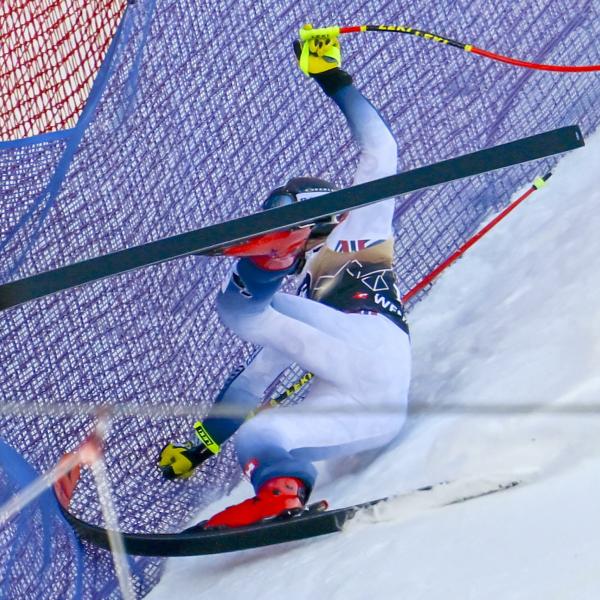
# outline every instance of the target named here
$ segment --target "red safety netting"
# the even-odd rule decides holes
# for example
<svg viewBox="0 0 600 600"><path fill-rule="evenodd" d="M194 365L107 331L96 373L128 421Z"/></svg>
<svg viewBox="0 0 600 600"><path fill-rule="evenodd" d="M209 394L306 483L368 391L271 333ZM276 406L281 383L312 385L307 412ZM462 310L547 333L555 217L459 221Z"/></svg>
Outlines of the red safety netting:
<svg viewBox="0 0 600 600"><path fill-rule="evenodd" d="M74 126L91 89L94 80L126 5L126 0L91 0L87 2L66 2L62 0L4 0L0 4L0 141L18 139Z"/></svg>

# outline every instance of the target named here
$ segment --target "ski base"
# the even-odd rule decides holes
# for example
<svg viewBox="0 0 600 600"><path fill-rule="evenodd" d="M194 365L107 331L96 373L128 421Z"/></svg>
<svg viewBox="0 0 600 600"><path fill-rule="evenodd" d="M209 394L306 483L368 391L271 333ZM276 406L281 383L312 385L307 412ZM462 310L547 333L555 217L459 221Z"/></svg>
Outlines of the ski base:
<svg viewBox="0 0 600 600"><path fill-rule="evenodd" d="M258 236L313 223L320 218L343 213L381 200L561 153L583 146L584 138L578 126L567 126L517 140L334 192L307 201L284 206L194 230L68 265L0 285L0 311L54 293L129 271L192 254L214 255L223 253L226 248L245 242Z"/></svg>

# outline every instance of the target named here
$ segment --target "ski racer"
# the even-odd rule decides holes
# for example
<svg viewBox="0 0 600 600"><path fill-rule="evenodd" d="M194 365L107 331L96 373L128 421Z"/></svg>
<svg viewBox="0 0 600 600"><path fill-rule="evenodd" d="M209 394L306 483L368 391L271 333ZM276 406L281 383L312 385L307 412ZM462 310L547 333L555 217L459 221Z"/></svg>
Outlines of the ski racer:
<svg viewBox="0 0 600 600"><path fill-rule="evenodd" d="M168 479L188 477L193 469L218 452L222 443L233 435L238 458L255 491L255 496L213 516L203 527L238 527L304 508L318 474L313 462L384 446L396 436L405 420L410 373L410 348L408 328L392 268L394 199L390 199L352 211L340 219L326 220L313 226L268 235L230 250L239 258L216 301L221 321L245 340L263 347L242 371L233 373L207 417L194 425L201 443L169 444L162 449L158 465ZM397 148L393 135L373 105L354 87L351 76L340 68L340 47L336 37L322 36L294 46L301 66L342 111L361 150L353 185L396 174ZM297 405L262 411L248 421L244 418L255 409L274 380L294 362L315 376L305 401ZM262 207L268 209L334 191L333 185L321 179L298 177L272 192ZM300 271L302 296L279 292L283 279Z"/></svg>

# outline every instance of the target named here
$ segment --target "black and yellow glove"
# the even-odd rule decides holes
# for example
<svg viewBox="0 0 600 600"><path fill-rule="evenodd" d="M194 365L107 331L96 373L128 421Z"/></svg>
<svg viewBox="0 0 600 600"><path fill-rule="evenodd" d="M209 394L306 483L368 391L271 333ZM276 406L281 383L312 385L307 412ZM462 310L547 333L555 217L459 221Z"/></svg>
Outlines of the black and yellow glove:
<svg viewBox="0 0 600 600"><path fill-rule="evenodd" d="M162 474L165 478L170 480L179 479L185 479L189 477L193 474L194 469L213 456L217 454L220 450L220 446L213 439L203 426L201 422L197 422L194 427L200 443L195 444L190 441L179 444L169 443L161 449L158 460L158 466Z"/></svg>
<svg viewBox="0 0 600 600"><path fill-rule="evenodd" d="M341 69L341 53L339 41L334 28L333 32L313 37L309 37L303 41L297 39L294 43L294 49L300 69L306 74L316 81L327 95L332 96L343 87L352 84L352 78L348 73ZM310 31L313 26L305 25L302 31Z"/></svg>
<svg viewBox="0 0 600 600"><path fill-rule="evenodd" d="M294 43L294 48L300 69L308 76L312 76L317 75L341 66L341 52L339 40L337 35L327 34L309 38L305 41L296 40ZM304 32L312 30L312 25L308 24L303 27Z"/></svg>

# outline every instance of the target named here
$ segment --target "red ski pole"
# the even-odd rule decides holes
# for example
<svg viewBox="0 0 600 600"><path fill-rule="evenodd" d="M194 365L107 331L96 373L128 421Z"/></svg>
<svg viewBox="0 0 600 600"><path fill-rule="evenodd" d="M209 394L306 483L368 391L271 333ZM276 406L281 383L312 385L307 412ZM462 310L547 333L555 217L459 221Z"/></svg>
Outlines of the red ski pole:
<svg viewBox="0 0 600 600"><path fill-rule="evenodd" d="M542 64L523 60L495 53L458 41L433 33L408 26L398 25L371 25L349 26L337 26L313 29L311 25L305 25L299 32L300 39L304 41L321 36L336 36L344 34L367 32L376 32L395 33L411 35L427 40L463 50L493 60L520 67L531 69L565 73L600 72L600 64L592 65L564 65Z"/></svg>
<svg viewBox="0 0 600 600"><path fill-rule="evenodd" d="M534 192L544 186L547 180L551 177L552 173L548 173L542 177L536 179L528 190L518 198L511 203L494 218L450 256L439 265L402 297L402 301L405 303L411 299L428 285L444 271L448 267L452 264L480 239L519 205Z"/></svg>

